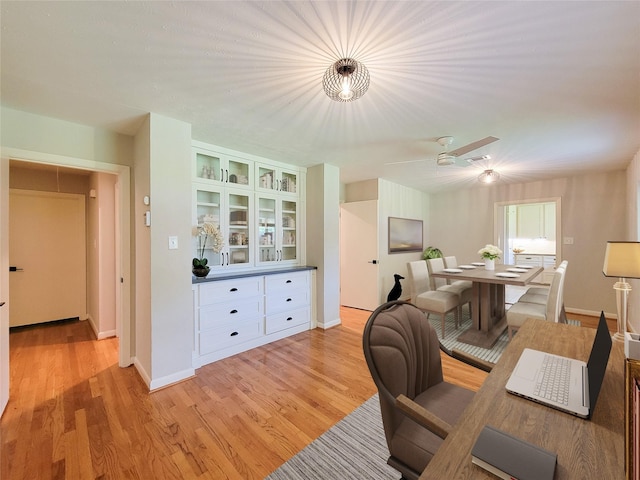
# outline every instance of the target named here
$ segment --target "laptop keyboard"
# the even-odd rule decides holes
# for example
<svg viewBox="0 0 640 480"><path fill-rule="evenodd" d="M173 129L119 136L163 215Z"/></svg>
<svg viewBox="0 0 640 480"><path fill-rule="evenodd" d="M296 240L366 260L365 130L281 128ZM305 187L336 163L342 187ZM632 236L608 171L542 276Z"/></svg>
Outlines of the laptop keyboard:
<svg viewBox="0 0 640 480"><path fill-rule="evenodd" d="M534 395L567 405L569 396L569 385L570 361L567 359L546 355L543 361L542 367L537 379L534 391Z"/></svg>

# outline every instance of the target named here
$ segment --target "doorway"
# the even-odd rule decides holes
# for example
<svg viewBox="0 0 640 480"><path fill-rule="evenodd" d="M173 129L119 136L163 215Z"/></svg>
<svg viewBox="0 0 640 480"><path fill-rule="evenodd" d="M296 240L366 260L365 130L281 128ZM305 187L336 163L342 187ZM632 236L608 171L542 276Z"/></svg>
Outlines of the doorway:
<svg viewBox="0 0 640 480"><path fill-rule="evenodd" d="M3 244L2 254L0 258L0 301L5 301L9 294L9 264L8 251L9 221L8 209L9 161L14 160L51 166L66 167L80 170L114 174L117 178L115 186L116 218L113 225L116 237L116 273L113 283L117 283L116 298L117 335L119 339L119 367L125 367L132 364L131 340L131 280L130 207L130 168L126 166L76 158L10 148L3 148L0 160L0 196L3 200L0 204L0 231L2 232ZM8 342L9 332L8 310L5 306L0 313L0 340L0 363L3 367L0 377L0 413L5 408L9 390L9 378L8 374L9 356Z"/></svg>
<svg viewBox="0 0 640 480"><path fill-rule="evenodd" d="M518 202L499 202L495 204L494 211L495 239L496 243L503 252L503 260L505 264L530 264L543 267L545 271L533 281L537 283L549 284L555 268L561 261L561 199L557 197L539 199L525 200Z"/></svg>
<svg viewBox="0 0 640 480"><path fill-rule="evenodd" d="M340 304L344 306L373 311L380 305L379 292L378 249L378 200L373 200L341 203L340 218Z"/></svg>
<svg viewBox="0 0 640 480"><path fill-rule="evenodd" d="M16 189L10 189L9 237L10 267L9 314L11 327L22 326L72 318L84 318L87 311L85 196L80 194Z"/></svg>

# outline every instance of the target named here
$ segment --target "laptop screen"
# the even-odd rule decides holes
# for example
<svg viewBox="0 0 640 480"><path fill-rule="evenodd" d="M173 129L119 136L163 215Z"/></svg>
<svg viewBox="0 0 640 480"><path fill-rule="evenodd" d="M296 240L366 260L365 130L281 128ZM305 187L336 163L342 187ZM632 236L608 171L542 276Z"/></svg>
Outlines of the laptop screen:
<svg viewBox="0 0 640 480"><path fill-rule="evenodd" d="M592 414L599 394L605 373L612 345L611 335L609 333L605 317L602 311L593 345L587 365L589 381L589 406L590 414Z"/></svg>

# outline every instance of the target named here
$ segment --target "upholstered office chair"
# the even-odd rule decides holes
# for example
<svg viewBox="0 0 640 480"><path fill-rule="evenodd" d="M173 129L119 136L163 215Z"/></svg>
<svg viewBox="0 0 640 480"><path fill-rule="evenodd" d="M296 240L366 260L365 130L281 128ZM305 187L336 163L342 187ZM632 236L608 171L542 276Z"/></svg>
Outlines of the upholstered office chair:
<svg viewBox="0 0 640 480"><path fill-rule="evenodd" d="M403 479L417 479L433 456L474 395L470 390L445 382L443 378L440 351L441 346L435 331L418 308L408 302L396 301L385 303L373 312L365 325L363 337L363 348L366 361L378 391L385 436L390 455L386 462L400 472ZM491 364L469 357L471 364L487 371L491 371ZM467 361L458 351L456 358Z"/></svg>
<svg viewBox="0 0 640 480"><path fill-rule="evenodd" d="M515 331L517 331L527 318L535 318L555 322L559 322L564 313L563 304L563 292L565 273L565 269L559 266L554 274L547 299L546 304L536 303L531 303L518 301L508 309L506 314L509 339L511 339Z"/></svg>
<svg viewBox="0 0 640 480"><path fill-rule="evenodd" d="M459 320L459 313L460 297L457 293L450 291L441 291L431 290L427 265L424 260L407 262L409 287L410 286L411 303L427 314L427 320L431 314L436 314L441 316L442 331L442 338L445 338L445 322L447 313L454 311L455 328L458 328Z"/></svg>

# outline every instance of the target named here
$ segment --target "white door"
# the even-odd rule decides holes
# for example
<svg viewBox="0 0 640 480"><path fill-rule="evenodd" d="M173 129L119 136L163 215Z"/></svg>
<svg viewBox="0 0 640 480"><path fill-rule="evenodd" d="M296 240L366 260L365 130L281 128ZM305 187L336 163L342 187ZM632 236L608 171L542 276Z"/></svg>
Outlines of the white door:
<svg viewBox="0 0 640 480"><path fill-rule="evenodd" d="M341 305L367 310L373 310L380 305L378 261L378 201L366 201L346 203L341 204L340 229L340 269Z"/></svg>
<svg viewBox="0 0 640 480"><path fill-rule="evenodd" d="M84 318L86 314L86 256L85 195L50 192L42 192L11 189L9 196L9 234L10 289L9 314L11 327L77 317Z"/></svg>
<svg viewBox="0 0 640 480"><path fill-rule="evenodd" d="M9 366L9 316L8 312L9 304L9 289L8 216L9 209L8 205L9 195L8 191L9 161L7 158L0 158L0 304L4 304L0 307L0 417L4 411L8 402L9 396L10 371Z"/></svg>

